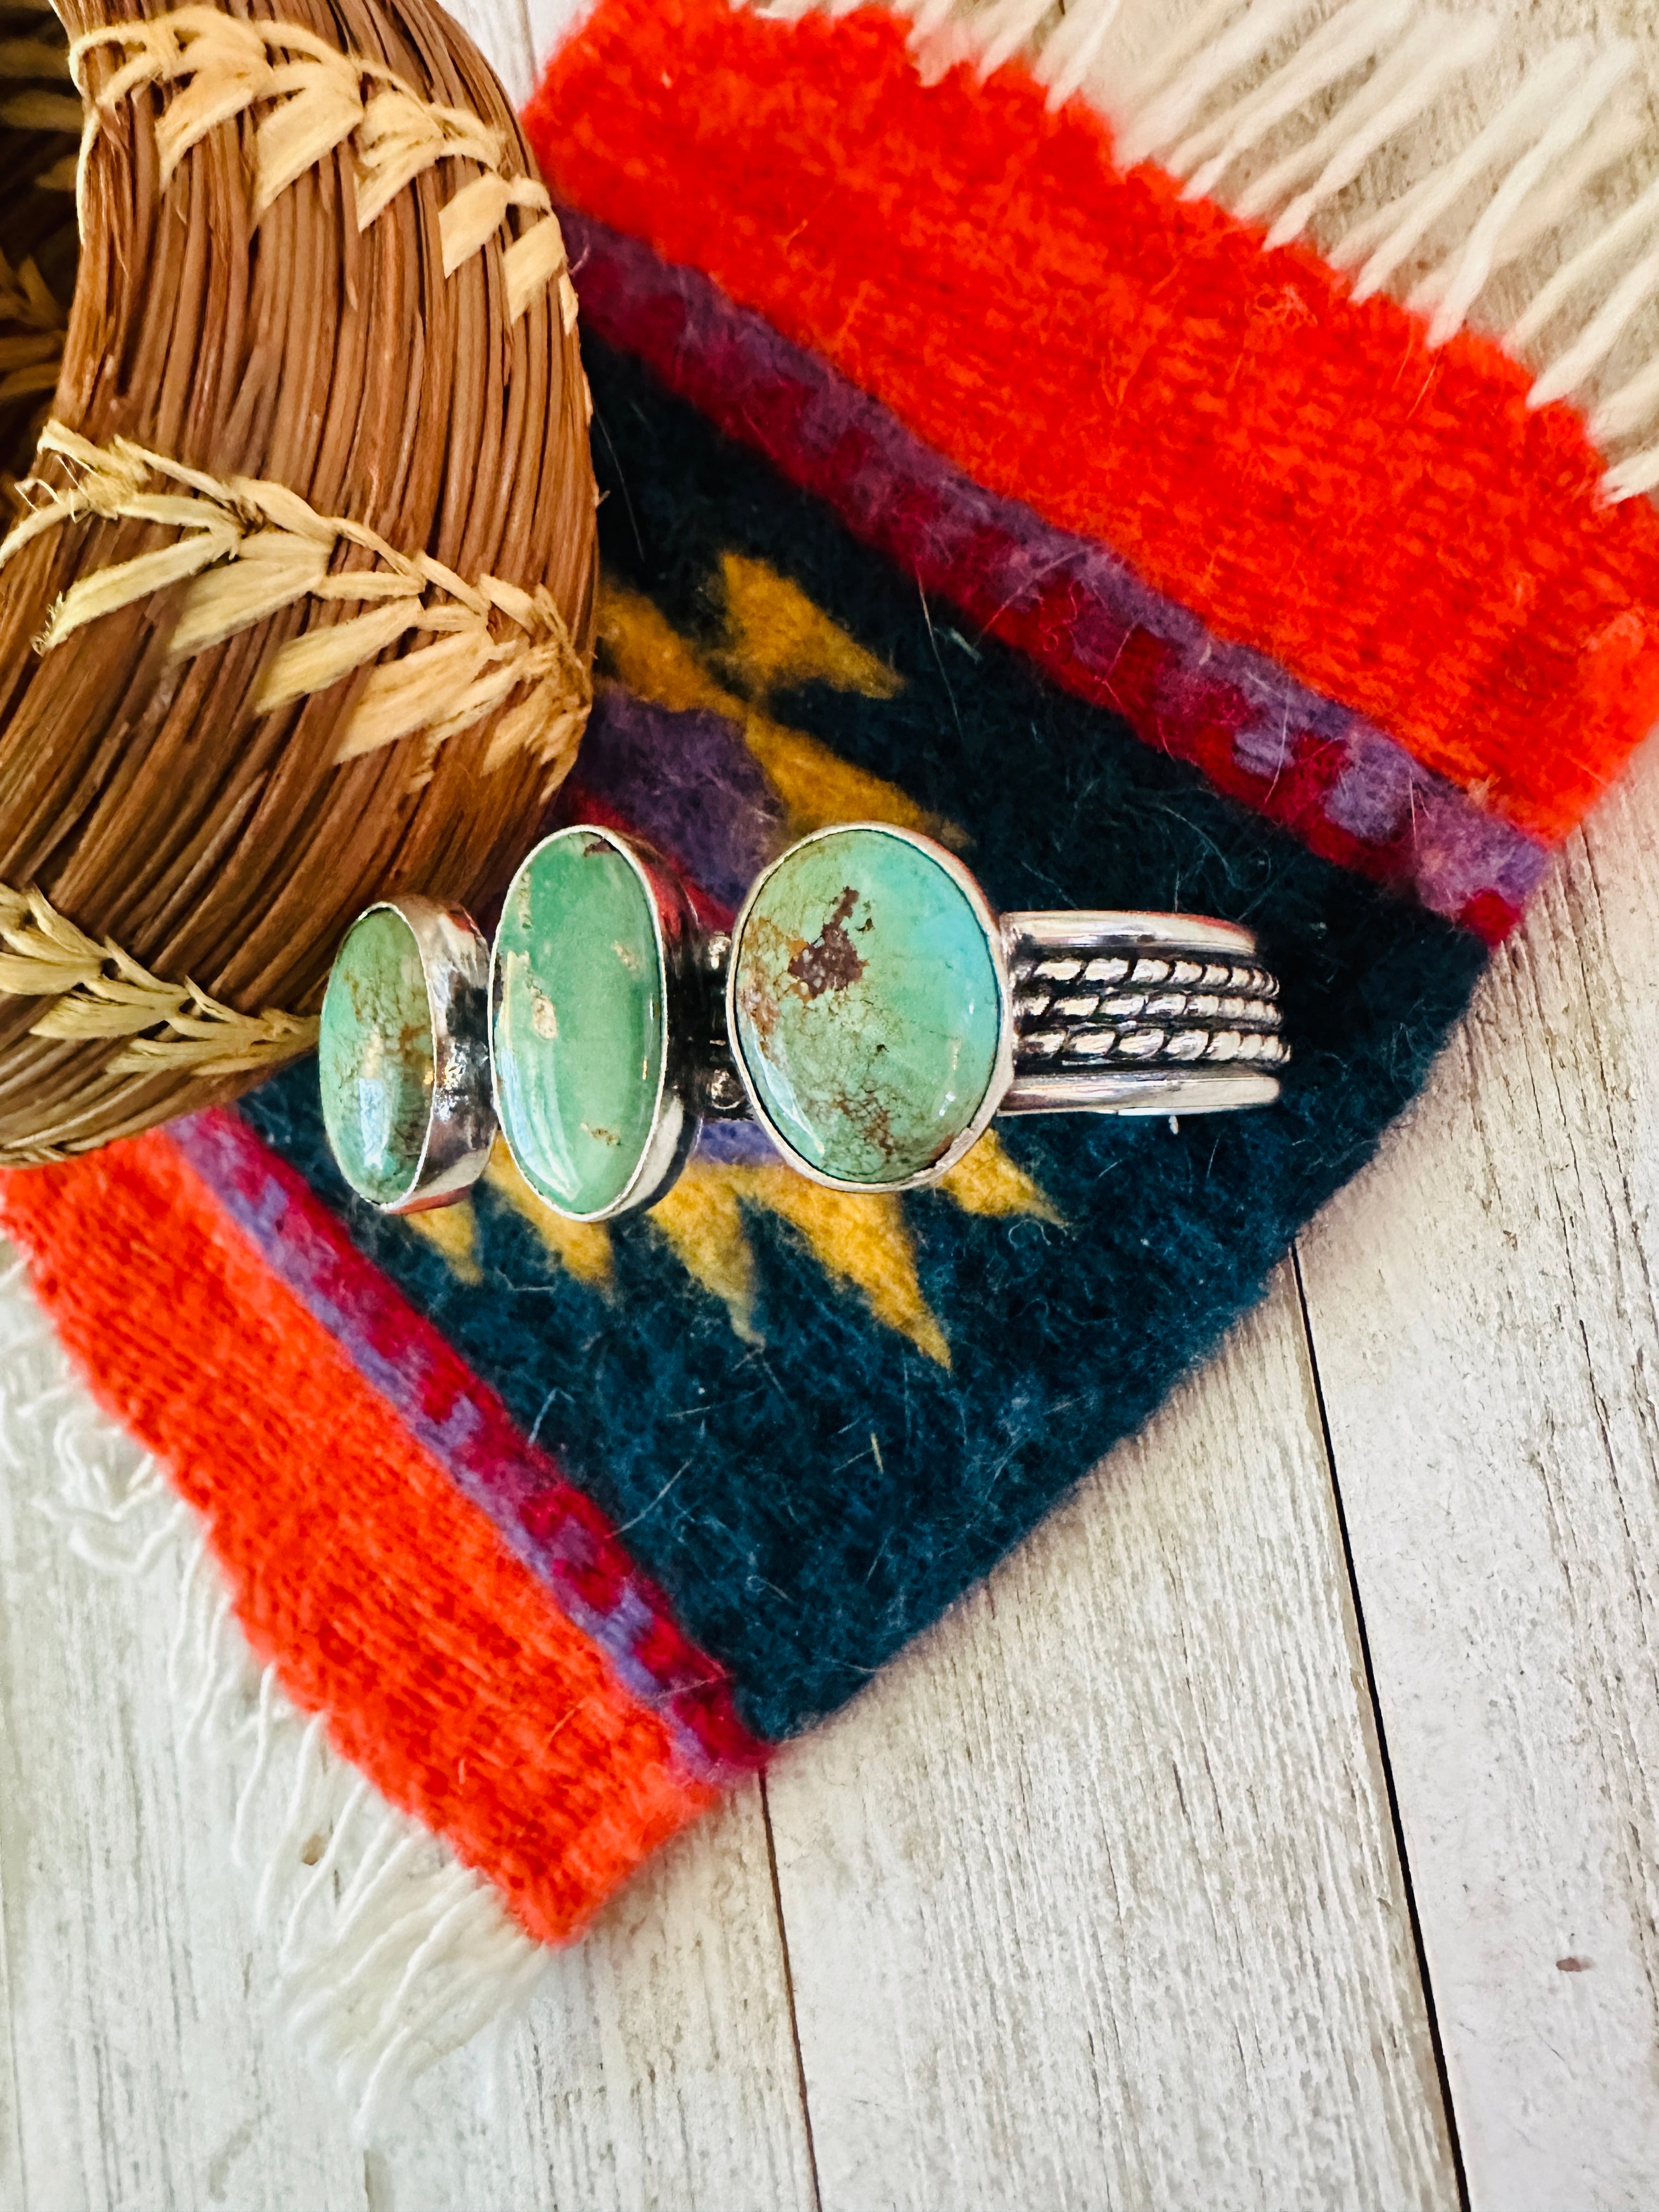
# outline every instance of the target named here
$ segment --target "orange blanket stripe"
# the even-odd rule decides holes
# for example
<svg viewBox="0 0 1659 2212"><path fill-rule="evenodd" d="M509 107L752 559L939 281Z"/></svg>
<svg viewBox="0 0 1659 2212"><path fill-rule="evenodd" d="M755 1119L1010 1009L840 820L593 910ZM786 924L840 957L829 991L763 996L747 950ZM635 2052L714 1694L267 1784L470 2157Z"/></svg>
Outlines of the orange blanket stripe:
<svg viewBox="0 0 1659 2212"><path fill-rule="evenodd" d="M526 1932L545 1942L566 1942L643 1858L713 1801L714 1792L684 1775L660 1721L619 1686L597 1648L564 1618L440 1468L416 1446L319 1323L272 1276L165 1139L151 1135L65 1166L0 1175L0 1222L29 1258L34 1288L99 1401L157 1456L199 1513L251 1645L301 1709L325 1712L331 1743L392 1802L445 1837L459 1857L493 1881Z"/></svg>
<svg viewBox="0 0 1659 2212"><path fill-rule="evenodd" d="M966 65L925 88L904 47L905 26L881 11L770 21L725 0L608 0L556 59L526 118L556 196L703 271L798 343L813 347L977 481L1116 550L1219 633L1273 655L1308 685L1368 714L1420 759L1529 831L1554 839L1574 823L1659 714L1659 519L1645 500L1602 505L1600 458L1566 405L1527 411L1528 374L1493 344L1467 334L1431 354L1419 319L1382 295L1354 307L1345 280L1304 248L1263 252L1259 233L1205 201L1188 203L1152 164L1120 173L1105 123L1078 100L1053 115L1028 74L1009 66L982 84Z"/></svg>

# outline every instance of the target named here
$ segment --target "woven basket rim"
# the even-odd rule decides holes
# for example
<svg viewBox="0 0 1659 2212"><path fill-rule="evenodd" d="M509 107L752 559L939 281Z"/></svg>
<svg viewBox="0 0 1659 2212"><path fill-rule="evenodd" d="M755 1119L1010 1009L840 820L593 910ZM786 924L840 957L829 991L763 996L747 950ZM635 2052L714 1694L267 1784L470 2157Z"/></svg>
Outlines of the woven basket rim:
<svg viewBox="0 0 1659 2212"><path fill-rule="evenodd" d="M314 754L306 796L318 820L343 811L343 840L389 806L411 817L404 847L358 865L354 890L329 913L396 885L478 896L501 874L514 806L489 793L488 866L416 836L423 812L466 821L457 748L487 785L511 786L519 813L539 811L572 758L592 698L593 506L574 293L562 232L509 104L460 30L423 0L353 0L356 13L301 0L249 15L196 0L172 9L76 7L64 0L68 59L83 114L75 198L82 244L58 394L22 492L28 507L0 544L0 656L11 657L22 601L38 605L22 709L0 723L0 770L38 693L52 691L61 721L65 658L85 663L84 691L116 680L104 661L125 639L164 702L221 676L229 713L262 732L279 723ZM298 267L370 265L426 303L411 337L430 380L457 396L426 435L481 440L476 478L398 457L422 490L398 526L353 495L309 497L319 447L288 441L303 465L256 471L212 462L229 434L168 398L171 359L119 392L88 342L111 331L142 364L149 327L112 325L109 301L131 240L111 236L126 196L185 213L181 276L221 241L191 242L239 181L247 194L245 234L269 259L303 234L324 241ZM214 931L206 955L188 953L195 915L178 900L150 929L132 895L100 896L64 848L36 835L46 865L0 866L0 1160L52 1157L227 1092L312 1042L327 947L311 940L292 961L266 908L249 917L262 962ZM38 1127L20 1130L9 1109L9 1056L36 1065L49 1094ZM481 370L504 377L507 405L462 399ZM33 1017L7 1045L7 999L33 999ZM360 311L342 274L335 344ZM64 1070L88 1072L79 1113ZM184 437L154 428L170 406ZM546 393L547 426L534 420L534 390Z"/></svg>

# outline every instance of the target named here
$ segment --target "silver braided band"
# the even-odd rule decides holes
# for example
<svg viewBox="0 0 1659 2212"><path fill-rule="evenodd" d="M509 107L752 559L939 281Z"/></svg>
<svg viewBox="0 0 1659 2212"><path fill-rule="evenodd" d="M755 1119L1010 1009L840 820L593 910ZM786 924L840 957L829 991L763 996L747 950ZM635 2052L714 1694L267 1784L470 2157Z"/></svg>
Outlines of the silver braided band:
<svg viewBox="0 0 1659 2212"><path fill-rule="evenodd" d="M1255 938L1243 927L1203 918L1134 913L1054 913L1005 914L1000 924L1013 994L1015 1079L1000 1109L1005 1113L1100 1110L1155 1113L1209 1111L1272 1101L1279 1089L1276 1072L1290 1057L1280 1028L1277 980L1258 962Z"/></svg>

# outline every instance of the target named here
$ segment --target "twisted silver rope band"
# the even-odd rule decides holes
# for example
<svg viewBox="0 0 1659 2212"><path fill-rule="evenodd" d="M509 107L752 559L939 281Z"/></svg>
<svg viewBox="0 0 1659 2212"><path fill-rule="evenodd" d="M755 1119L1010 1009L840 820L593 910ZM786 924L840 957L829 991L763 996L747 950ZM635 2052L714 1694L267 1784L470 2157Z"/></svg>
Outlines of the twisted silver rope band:
<svg viewBox="0 0 1659 2212"><path fill-rule="evenodd" d="M1234 925L1173 915L1055 913L1004 915L1002 927L1013 988L1015 1076L1003 1112L1051 1111L1093 1107L1125 1111L1194 1111L1252 1103L1277 1093L1277 1070L1289 1060L1274 976L1259 961L1252 935Z"/></svg>

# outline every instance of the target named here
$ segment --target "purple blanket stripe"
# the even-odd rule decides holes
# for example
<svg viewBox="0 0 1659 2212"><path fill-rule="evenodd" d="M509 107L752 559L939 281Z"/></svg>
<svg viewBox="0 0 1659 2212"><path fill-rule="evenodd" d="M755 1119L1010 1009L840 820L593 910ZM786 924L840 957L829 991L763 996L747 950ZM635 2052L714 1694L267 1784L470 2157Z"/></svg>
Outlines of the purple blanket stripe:
<svg viewBox="0 0 1659 2212"><path fill-rule="evenodd" d="M503 1405L362 1252L297 1174L275 1155L234 1112L213 1108L170 1124L167 1135L270 1268L335 1340L356 1369L549 1592L560 1611L601 1649L625 1687L663 1719L690 1772L708 1783L725 1783L755 1766L766 1753L738 1721L726 1679L679 1631L662 1595L636 1571L592 1505L574 1491L549 1457L521 1436ZM604 1589L609 1602L596 1606L578 1585Z"/></svg>
<svg viewBox="0 0 1659 2212"><path fill-rule="evenodd" d="M1021 503L987 491L909 433L886 408L690 268L665 264L650 247L574 210L560 210L585 316L601 337L647 359L673 388L834 503L847 525L987 628L1009 636L1065 686L1093 699L1114 700L1113 674L1138 632L1171 656L1156 683L1156 726L1139 732L1206 767L1218 699L1231 694L1231 757L1224 785L1337 859L1409 884L1426 907L1455 919L1492 899L1516 915L1547 866L1547 849L1523 831L1489 814L1353 711L1310 690L1267 656L1211 634L1195 615L1149 587L1109 548L1056 529ZM1312 761L1316 824L1288 812L1291 769ZM1310 778L1303 777L1295 805L1306 808ZM1180 744L1183 720L1194 738Z"/></svg>
<svg viewBox="0 0 1659 2212"><path fill-rule="evenodd" d="M708 710L674 711L642 700L619 685L599 686L573 784L611 805L627 828L656 847L700 890L733 911L740 907L758 873L787 842L787 817L735 723ZM781 1157L757 1122L743 1121L706 1123L697 1144L696 1157L726 1164L775 1164Z"/></svg>
<svg viewBox="0 0 1659 2212"><path fill-rule="evenodd" d="M732 911L740 907L762 868L782 849L787 833L785 812L734 722L709 710L674 711L653 705L616 684L602 684L598 690L576 769L581 784L623 811L640 835L680 864L703 890Z"/></svg>

